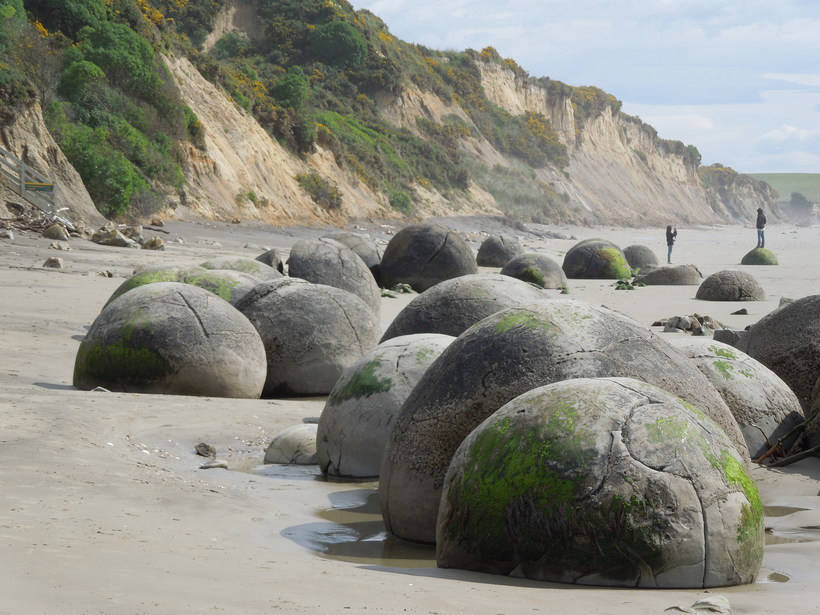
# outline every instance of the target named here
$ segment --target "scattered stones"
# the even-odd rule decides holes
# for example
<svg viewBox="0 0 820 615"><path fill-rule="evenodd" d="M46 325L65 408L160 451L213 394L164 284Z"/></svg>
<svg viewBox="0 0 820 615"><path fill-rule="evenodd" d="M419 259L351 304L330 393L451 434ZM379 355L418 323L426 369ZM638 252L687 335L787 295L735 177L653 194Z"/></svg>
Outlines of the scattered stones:
<svg viewBox="0 0 820 615"><path fill-rule="evenodd" d="M389 288L400 282L410 284L415 291L422 292L441 281L464 275L477 273L477 267L472 252L460 235L437 225L421 224L407 226L396 234L389 242L382 258L381 269L382 284Z"/></svg>
<svg viewBox="0 0 820 615"><path fill-rule="evenodd" d="M785 382L762 364L736 348L713 339L701 338L678 337L670 340L671 344L691 358L724 399L740 427L752 457L757 458L768 450L769 444L786 435L798 424L803 422L804 417L800 402ZM796 436L783 444L788 450Z"/></svg>
<svg viewBox="0 0 820 615"><path fill-rule="evenodd" d="M213 459L206 462L199 466L199 469L228 469L228 465L226 461L218 459Z"/></svg>
<svg viewBox="0 0 820 615"><path fill-rule="evenodd" d="M711 301L760 301L765 300L765 293L753 276L745 272L730 270L724 270L712 274L702 282L696 294L696 299Z"/></svg>
<svg viewBox="0 0 820 615"><path fill-rule="evenodd" d="M60 251L71 251L72 249L70 245L66 242L60 241L54 241L49 244L49 249L52 249Z"/></svg>
<svg viewBox="0 0 820 615"><path fill-rule="evenodd" d="M314 284L295 278L282 278L260 283L237 304L237 308L245 314L260 333L267 353L267 378L264 389L264 396L287 395L324 395L329 393L343 371L376 345L379 333L379 321L368 306L352 293L330 286Z"/></svg>
<svg viewBox="0 0 820 615"><path fill-rule="evenodd" d="M504 234L490 236L484 241L479 248L476 259L479 266L490 267L503 267L514 258L523 252L523 249L518 238L512 235Z"/></svg>
<svg viewBox="0 0 820 615"><path fill-rule="evenodd" d="M116 225L109 223L100 228L92 234L91 241L98 244L103 245L117 247L123 247L140 248L139 243L127 237L117 229Z"/></svg>
<svg viewBox="0 0 820 615"><path fill-rule="evenodd" d="M354 233L346 232L340 232L327 235L324 237L338 242L350 249L359 256L371 272L377 284L381 284L381 277L380 268L382 255L375 243L369 237Z"/></svg>
<svg viewBox="0 0 820 615"><path fill-rule="evenodd" d="M10 229L0 229L0 239L3 239L14 240L14 234L12 230Z"/></svg>
<svg viewBox="0 0 820 615"><path fill-rule="evenodd" d="M614 243L601 239L588 239L578 243L569 250L565 256L562 267L567 277L571 279L617 279L631 277L631 269L622 251Z"/></svg>
<svg viewBox="0 0 820 615"><path fill-rule="evenodd" d="M671 333L680 332L696 336L704 336L711 337L716 329L723 329L724 325L707 315L701 315L696 313L689 316L673 316L661 321L656 321L656 323L663 323L665 333ZM658 326L654 323L653 326Z"/></svg>
<svg viewBox="0 0 820 615"><path fill-rule="evenodd" d="M113 278L113 274L110 270L106 270L104 271L100 271L96 272L96 275L100 277Z"/></svg>
<svg viewBox="0 0 820 615"><path fill-rule="evenodd" d="M333 239L323 238L311 240L301 240L292 246L288 262L288 272L291 277L304 279L312 283L333 286L355 294L377 315L380 313L381 305L379 288L372 274L363 260L351 249Z"/></svg>
<svg viewBox="0 0 820 615"><path fill-rule="evenodd" d="M629 246L623 250L624 255L630 267L634 270L638 269L644 271L650 268L657 266L659 262L657 257L653 250L646 246L634 244Z"/></svg>
<svg viewBox="0 0 820 615"><path fill-rule="evenodd" d="M500 273L538 286L542 288L558 289L567 287L567 278L561 266L546 255L534 253L525 253L512 258L502 269Z"/></svg>
<svg viewBox="0 0 820 615"><path fill-rule="evenodd" d="M730 315L748 315L748 311L746 308L742 308L730 313L732 314Z"/></svg>
<svg viewBox="0 0 820 615"><path fill-rule="evenodd" d="M530 579L608 586L698 588L753 583L762 562L764 539L763 509L757 489L747 474L742 460L723 431L697 408L652 385L626 378L588 379L584 378L539 387L512 400L479 425L458 447L445 477L437 528L437 565L501 574L519 573Z"/></svg>
<svg viewBox="0 0 820 615"><path fill-rule="evenodd" d="M284 266L284 261L283 256L280 251L274 248L266 251L254 259L276 270L280 273L284 275L285 271Z"/></svg>
<svg viewBox="0 0 820 615"><path fill-rule="evenodd" d="M301 424L287 428L275 436L265 451L264 463L308 465L313 465L317 464L316 440L318 424Z"/></svg>
<svg viewBox="0 0 820 615"><path fill-rule="evenodd" d="M45 238L61 241L70 241L70 235L63 225L59 223L53 223L42 232L42 236Z"/></svg>
<svg viewBox="0 0 820 615"><path fill-rule="evenodd" d="M382 341L400 336L422 333L435 333L457 336L474 324L502 309L538 303L550 299L545 293L531 285L505 275L495 274L472 274L440 282L417 296L396 316L383 336Z"/></svg>
<svg viewBox="0 0 820 615"><path fill-rule="evenodd" d="M57 257L48 257L42 266L47 268L64 269L64 262L61 258Z"/></svg>
<svg viewBox="0 0 820 615"><path fill-rule="evenodd" d="M163 239L157 236L153 236L145 240L142 244L142 249L151 250L165 250L165 243Z"/></svg>
<svg viewBox="0 0 820 615"><path fill-rule="evenodd" d="M678 266L668 266L658 267L651 270L636 277L634 281L649 285L699 285L702 280L702 274L695 265L680 265Z"/></svg>
<svg viewBox="0 0 820 615"><path fill-rule="evenodd" d="M205 457L216 458L216 449L211 445L203 442L199 442L195 447L194 446L196 454Z"/></svg>
<svg viewBox="0 0 820 615"><path fill-rule="evenodd" d="M142 225L137 224L133 225L125 225L122 229L122 234L136 242L140 244L143 244L145 240L144 238Z"/></svg>
<svg viewBox="0 0 820 615"><path fill-rule="evenodd" d="M701 409L724 429L738 451L747 459L749 455L741 432L724 401L692 362L659 337L632 320L611 311L568 299L556 298L534 307L505 309L477 323L457 338L428 370L411 393L394 423L385 453L380 478L380 499L386 527L399 537L422 542L434 541L435 523L443 478L456 447L478 424L509 400L535 387L566 379L585 377L621 376L641 379L676 394Z"/></svg>
<svg viewBox="0 0 820 615"><path fill-rule="evenodd" d="M281 278L282 274L272 267L266 265L260 261L246 258L226 256L215 258L200 264L200 267L207 269L222 270L233 270L252 275L261 280L271 280Z"/></svg>
<svg viewBox="0 0 820 615"><path fill-rule="evenodd" d="M92 325L81 344L76 357L73 383L76 388L87 390L101 385L114 391L209 396L259 398L265 379L265 350L258 333L244 316L229 304L205 290L187 284L161 282L134 288L105 306Z"/></svg>
<svg viewBox="0 0 820 615"><path fill-rule="evenodd" d="M778 265L778 261L776 255L768 249L764 248L755 248L744 255L741 261L741 265Z"/></svg>
<svg viewBox="0 0 820 615"><path fill-rule="evenodd" d="M447 335L429 334L419 334L397 337L381 343L344 372L331 391L320 418L317 439L318 462L324 474L335 476L371 477L378 476L385 445L394 419L412 389L427 369L455 338Z"/></svg>

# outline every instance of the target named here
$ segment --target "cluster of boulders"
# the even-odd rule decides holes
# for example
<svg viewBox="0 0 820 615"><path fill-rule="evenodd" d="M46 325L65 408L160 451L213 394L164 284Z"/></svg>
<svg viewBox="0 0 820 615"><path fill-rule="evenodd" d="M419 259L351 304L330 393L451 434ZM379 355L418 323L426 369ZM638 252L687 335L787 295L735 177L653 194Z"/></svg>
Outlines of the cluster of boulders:
<svg viewBox="0 0 820 615"><path fill-rule="evenodd" d="M652 326L662 326L664 333L683 333L695 336L704 336L713 337L715 330L725 329L722 324L708 315L702 315L695 313L691 315L675 316L658 320L652 323Z"/></svg>

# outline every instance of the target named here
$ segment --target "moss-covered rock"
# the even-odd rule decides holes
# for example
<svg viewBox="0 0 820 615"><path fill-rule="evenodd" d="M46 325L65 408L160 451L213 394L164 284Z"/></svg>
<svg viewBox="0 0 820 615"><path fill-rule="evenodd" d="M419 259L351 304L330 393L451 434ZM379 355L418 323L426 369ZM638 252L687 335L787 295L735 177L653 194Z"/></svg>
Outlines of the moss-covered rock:
<svg viewBox="0 0 820 615"><path fill-rule="evenodd" d="M524 253L510 260L501 270L501 274L508 276L533 284L542 288L557 289L567 287L567 278L559 264L546 255L535 253Z"/></svg>
<svg viewBox="0 0 820 615"><path fill-rule="evenodd" d="M212 270L233 270L252 275L261 280L267 280L281 278L282 274L271 266L269 266L258 260L240 257L225 256L212 259L200 264L200 267Z"/></svg>
<svg viewBox="0 0 820 615"><path fill-rule="evenodd" d="M631 269L622 251L614 243L601 239L590 239L579 242L569 250L565 256L562 267L568 279L619 279L631 277Z"/></svg>
<svg viewBox="0 0 820 615"><path fill-rule="evenodd" d="M706 587L752 583L761 565L764 539L763 512L758 492L729 440L718 426L667 392L634 379L574 379L534 389L514 399L482 422L458 447L446 475L437 526L437 564L506 575L516 571L534 579L585 584L651 587Z"/></svg>
<svg viewBox="0 0 820 615"><path fill-rule="evenodd" d="M754 248L743 256L741 263L743 265L778 265L778 261L776 255L771 250L764 248Z"/></svg>

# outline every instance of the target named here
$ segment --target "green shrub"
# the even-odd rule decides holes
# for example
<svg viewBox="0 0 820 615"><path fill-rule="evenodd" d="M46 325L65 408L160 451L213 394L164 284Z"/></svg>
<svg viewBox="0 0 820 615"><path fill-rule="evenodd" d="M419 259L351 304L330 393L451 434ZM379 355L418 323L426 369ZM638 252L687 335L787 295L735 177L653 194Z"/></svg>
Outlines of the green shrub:
<svg viewBox="0 0 820 615"><path fill-rule="evenodd" d="M23 7L22 0L0 0L0 53L7 51L12 47L21 27L25 25L25 11Z"/></svg>
<svg viewBox="0 0 820 615"><path fill-rule="evenodd" d="M396 210L405 214L410 214L413 210L411 197L405 192L401 190L394 190L389 192L389 202L391 207Z"/></svg>
<svg viewBox="0 0 820 615"><path fill-rule="evenodd" d="M0 62L0 124L6 124L14 117L15 111L33 102L36 96L35 89L24 73L14 68Z"/></svg>
<svg viewBox="0 0 820 615"><path fill-rule="evenodd" d="M104 0L26 0L26 8L51 31L60 31L69 38L76 40L81 29L88 26L96 27L106 20L106 8Z"/></svg>
<svg viewBox="0 0 820 615"><path fill-rule="evenodd" d="M274 97L280 105L287 108L300 109L304 107L308 97L309 87L309 83L301 69L297 67L289 72L278 80L272 89L272 93Z"/></svg>
<svg viewBox="0 0 820 615"><path fill-rule="evenodd" d="M105 80L105 73L98 65L86 60L72 62L61 74L57 91L59 95L69 101L81 104L87 103L91 97L95 95L101 81Z"/></svg>
<svg viewBox="0 0 820 615"><path fill-rule="evenodd" d="M348 23L338 20L334 20L316 27L311 36L311 46L317 58L326 63L332 65L346 67L357 67L363 64L367 56L368 50L367 42L360 32Z"/></svg>
<svg viewBox="0 0 820 615"><path fill-rule="evenodd" d="M230 58L245 56L251 49L251 44L249 38L243 33L235 32L231 32L221 37L215 44L210 52L214 57L220 60L224 60Z"/></svg>
<svg viewBox="0 0 820 615"><path fill-rule="evenodd" d="M303 189L310 195L313 201L325 209L332 211L337 210L341 208L342 200L341 194L336 184L321 177L318 173L311 171L310 173L297 175L295 178Z"/></svg>
<svg viewBox="0 0 820 615"><path fill-rule="evenodd" d="M201 122L195 113L186 105L182 108L185 119L186 127L189 138L194 145L201 150L205 150L204 129Z"/></svg>

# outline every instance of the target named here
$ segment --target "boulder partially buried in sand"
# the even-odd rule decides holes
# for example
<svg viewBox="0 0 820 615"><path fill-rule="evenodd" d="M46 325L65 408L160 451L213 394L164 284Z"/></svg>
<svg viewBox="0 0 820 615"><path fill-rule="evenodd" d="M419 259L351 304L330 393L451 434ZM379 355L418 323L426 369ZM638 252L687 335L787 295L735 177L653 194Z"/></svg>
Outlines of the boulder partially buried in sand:
<svg viewBox="0 0 820 615"><path fill-rule="evenodd" d="M271 464L315 465L317 461L317 425L315 423L295 425L287 428L275 436L269 444L265 452L264 463Z"/></svg>
<svg viewBox="0 0 820 615"><path fill-rule="evenodd" d="M473 274L444 281L416 296L394 319L383 336L381 341L400 336L421 333L436 333L457 336L474 324L486 317L508 307L524 306L549 300L549 296L531 285L500 274Z"/></svg>
<svg viewBox="0 0 820 615"><path fill-rule="evenodd" d="M701 284L703 278L701 273L695 265L680 265L678 266L668 266L658 267L651 270L636 277L635 282L647 285L697 285Z"/></svg>
<svg viewBox="0 0 820 615"><path fill-rule="evenodd" d="M379 332L379 324L376 316L364 302L352 293L333 287L290 278L260 283L236 305L238 309L247 316L262 338L267 356L267 376L263 394L268 397L278 395L324 395L329 393L343 371L377 344Z"/></svg>
<svg viewBox="0 0 820 615"><path fill-rule="evenodd" d="M380 473L380 502L387 529L402 538L428 543L435 539L435 521L444 475L454 451L471 430L509 400L535 387L571 378L614 376L633 377L659 386L695 405L726 430L732 443L745 459L749 455L741 431L722 398L692 362L659 337L627 318L605 309L557 297L536 307L506 309L481 321L459 336L428 370L410 394L393 426Z"/></svg>
<svg viewBox="0 0 820 615"><path fill-rule="evenodd" d="M74 386L81 389L91 389L100 386L114 391L228 397L259 398L265 381L265 350L259 335L247 318L228 303L205 290L187 284L162 282L134 288L106 306L91 326L77 353L74 372Z"/></svg>
<svg viewBox="0 0 820 615"><path fill-rule="evenodd" d="M635 244L629 246L623 250L624 255L629 265L633 269L645 270L649 268L657 266L659 262L655 253L648 247L643 245Z"/></svg>
<svg viewBox="0 0 820 615"><path fill-rule="evenodd" d="M778 265L778 261L776 255L771 250L763 248L755 248L744 255L741 261L741 265Z"/></svg>
<svg viewBox="0 0 820 615"><path fill-rule="evenodd" d="M590 239L579 242L568 251L564 258L562 267L568 279L618 279L631 277L631 269L622 251L614 243L601 239Z"/></svg>
<svg viewBox="0 0 820 615"><path fill-rule="evenodd" d="M385 445L394 419L412 389L430 365L455 338L451 336L435 334L420 334L397 337L380 344L344 372L331 391L320 419L317 438L318 461L323 473L333 476L372 477L378 475Z"/></svg>
<svg viewBox="0 0 820 615"><path fill-rule="evenodd" d="M280 272L258 260L240 257L225 256L212 259L200 264L200 267L213 270L234 270L249 274L261 280L277 279L283 276Z"/></svg>
<svg viewBox="0 0 820 615"><path fill-rule="evenodd" d="M724 270L712 274L702 282L696 294L696 299L712 301L765 301L765 293L755 278L746 272L730 270Z"/></svg>
<svg viewBox="0 0 820 615"><path fill-rule="evenodd" d="M437 529L437 565L501 574L519 573L531 579L592 585L640 587L698 588L752 583L761 567L764 539L763 510L758 492L726 434L700 411L657 387L628 378L570 380L534 389L509 402L482 423L460 444L446 475Z"/></svg>
<svg viewBox="0 0 820 615"><path fill-rule="evenodd" d="M490 236L486 238L479 248L476 259L478 265L485 267L503 267L512 259L519 255L523 250L518 238L512 235L504 234Z"/></svg>
<svg viewBox="0 0 820 615"><path fill-rule="evenodd" d="M557 289L567 287L567 279L561 266L548 256L536 253L524 253L510 260L501 270L501 274L515 278L538 286L543 288Z"/></svg>
<svg viewBox="0 0 820 615"><path fill-rule="evenodd" d="M372 274L365 263L355 252L333 239L321 238L322 239L301 240L292 247L288 261L288 272L291 277L304 279L315 284L323 284L340 288L354 294L367 304L374 313L379 315L381 307L381 298L380 291Z"/></svg>
<svg viewBox="0 0 820 615"><path fill-rule="evenodd" d="M441 281L477 272L477 266L473 254L459 234L437 225L421 224L407 226L396 234L390 241L382 257L381 270L382 283L384 287L391 288L398 283L407 283L418 292L422 292Z"/></svg>
<svg viewBox="0 0 820 615"><path fill-rule="evenodd" d="M708 378L727 404L742 431L752 458L756 458L765 453L771 444L788 433L805 418L799 400L784 381L761 363L734 347L706 337L671 336L669 342L693 360L701 372ZM794 441L794 436L783 444L787 450Z"/></svg>

